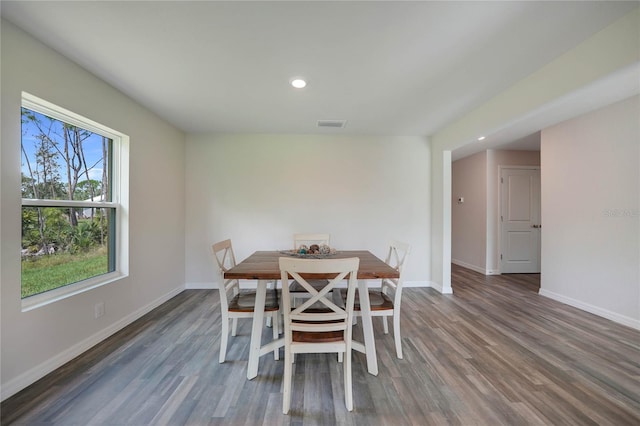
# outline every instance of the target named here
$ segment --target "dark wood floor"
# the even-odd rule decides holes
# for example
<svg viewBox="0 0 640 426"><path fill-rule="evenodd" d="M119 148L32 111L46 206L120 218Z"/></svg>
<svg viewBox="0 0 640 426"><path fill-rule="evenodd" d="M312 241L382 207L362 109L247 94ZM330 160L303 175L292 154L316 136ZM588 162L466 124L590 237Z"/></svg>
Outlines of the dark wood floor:
<svg viewBox="0 0 640 426"><path fill-rule="evenodd" d="M342 389L341 367L331 355L307 355L296 358L291 415L281 415L283 361L274 361L272 356L262 356L257 379L246 381L250 321L243 321L237 338L231 338L226 364L218 364L219 324L219 299L216 291L196 290L186 291L55 372L2 403L1 424L120 425L292 424L297 425L351 424L374 425L432 424L475 425L591 425L640 425L640 332L537 295L539 275L486 276L455 266L453 270L454 295L442 295L432 289L410 288L404 291L402 314L404 360L396 360L392 335L383 336L380 322L375 323L380 374L376 378L367 373L363 354L354 353L354 412L345 411ZM268 339L271 331L265 328L264 339Z"/></svg>

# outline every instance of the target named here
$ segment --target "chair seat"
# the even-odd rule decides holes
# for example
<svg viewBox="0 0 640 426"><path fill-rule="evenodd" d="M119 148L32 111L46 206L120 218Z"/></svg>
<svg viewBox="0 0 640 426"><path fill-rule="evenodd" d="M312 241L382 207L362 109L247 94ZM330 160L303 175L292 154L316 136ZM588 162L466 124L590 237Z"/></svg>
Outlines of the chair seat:
<svg viewBox="0 0 640 426"><path fill-rule="evenodd" d="M318 343L322 343L342 341L344 340L344 331L340 330L341 331L314 332L292 331L292 342Z"/></svg>
<svg viewBox="0 0 640 426"><path fill-rule="evenodd" d="M234 297L229 303L229 312L253 312L255 307L256 291L243 291ZM268 289L266 294L265 305L265 312L270 311L275 311L279 310L278 295L276 289Z"/></svg>
<svg viewBox="0 0 640 426"><path fill-rule="evenodd" d="M307 292L301 284L294 280L289 286L289 293L305 293ZM317 291L321 290L328 284L329 280L309 280L308 283Z"/></svg>
<svg viewBox="0 0 640 426"><path fill-rule="evenodd" d="M380 290L369 290L369 297L371 309L372 311L387 310L393 310L394 308L393 302L391 298ZM354 310L360 311L361 309L359 299L359 295L356 291ZM342 290L341 293L343 300L346 300L346 290Z"/></svg>

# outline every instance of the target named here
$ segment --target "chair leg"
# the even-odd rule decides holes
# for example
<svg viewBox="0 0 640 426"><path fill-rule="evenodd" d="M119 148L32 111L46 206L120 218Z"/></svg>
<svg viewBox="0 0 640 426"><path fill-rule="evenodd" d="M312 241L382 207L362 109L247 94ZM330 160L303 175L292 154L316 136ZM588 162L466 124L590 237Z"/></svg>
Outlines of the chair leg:
<svg viewBox="0 0 640 426"><path fill-rule="evenodd" d="M388 321L387 316L382 316L383 324L384 334L388 334L389 333L388 326Z"/></svg>
<svg viewBox="0 0 640 426"><path fill-rule="evenodd" d="M353 409L352 381L351 370L351 355L350 351L346 351L344 355L343 369L344 381L345 404L348 411L352 411Z"/></svg>
<svg viewBox="0 0 640 426"><path fill-rule="evenodd" d="M235 337L237 334L237 318L233 318L232 321L232 330L231 335Z"/></svg>
<svg viewBox="0 0 640 426"><path fill-rule="evenodd" d="M219 363L224 363L226 356L227 344L228 340L229 328L229 320L230 319L226 318L222 320L222 326L220 342L220 346Z"/></svg>
<svg viewBox="0 0 640 426"><path fill-rule="evenodd" d="M272 334L273 340L277 340L279 337L279 318L278 311L277 311L269 317L272 321L273 327L273 332ZM275 360L279 360L279 348L275 348L274 351L274 358Z"/></svg>
<svg viewBox="0 0 640 426"><path fill-rule="evenodd" d="M266 325L267 327L271 327L272 325L272 317L270 316L269 315L266 319ZM271 282L267 283L267 289L271 289L275 288L275 282Z"/></svg>
<svg viewBox="0 0 640 426"><path fill-rule="evenodd" d="M402 344L401 340L400 325L400 317L399 310L395 311L394 312L393 324L394 328L394 337L397 355L398 359L403 359Z"/></svg>
<svg viewBox="0 0 640 426"><path fill-rule="evenodd" d="M284 373L283 382L283 413L288 414L290 408L292 373L293 366L291 358L294 355L285 349Z"/></svg>

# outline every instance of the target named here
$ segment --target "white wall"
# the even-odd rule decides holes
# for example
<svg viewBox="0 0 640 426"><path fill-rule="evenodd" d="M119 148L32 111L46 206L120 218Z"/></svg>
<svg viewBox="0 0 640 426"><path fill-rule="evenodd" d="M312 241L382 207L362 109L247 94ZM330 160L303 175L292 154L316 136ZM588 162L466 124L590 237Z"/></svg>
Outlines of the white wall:
<svg viewBox="0 0 640 426"><path fill-rule="evenodd" d="M1 374L2 400L51 371L184 288L184 135L124 95L3 20L1 27L1 84L2 88L1 171L1 287ZM20 119L21 91L25 91L126 134L130 137L130 274L127 278L27 312L21 312L20 285L20 245L21 241L20 188ZM94 320L94 303L104 302L106 311L103 317Z"/></svg>
<svg viewBox="0 0 640 426"><path fill-rule="evenodd" d="M629 99L542 131L542 217L544 228L542 235L542 270L541 294L640 329L640 97L636 96Z"/></svg>
<svg viewBox="0 0 640 426"><path fill-rule="evenodd" d="M429 148L426 139L415 137L353 137L325 135L191 135L187 137L186 158L187 215L186 236L186 281L188 287L212 287L217 280L210 253L211 243L231 237L238 260L243 259L256 250L291 249L292 235L297 232L327 232L331 234L331 245L338 249L368 249L384 259L390 238L401 240L412 245L412 251L404 272L407 285L427 285L430 275L429 222Z"/></svg>
<svg viewBox="0 0 640 426"><path fill-rule="evenodd" d="M487 235L487 153L486 151L452 162L451 238L452 262L485 274ZM465 198L463 203L457 202L460 197Z"/></svg>

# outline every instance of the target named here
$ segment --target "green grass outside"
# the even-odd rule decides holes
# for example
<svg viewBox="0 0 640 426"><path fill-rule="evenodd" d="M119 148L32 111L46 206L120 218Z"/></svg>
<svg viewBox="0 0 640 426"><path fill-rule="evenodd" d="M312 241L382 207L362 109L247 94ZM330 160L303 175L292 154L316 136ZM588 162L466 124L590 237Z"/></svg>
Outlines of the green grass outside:
<svg viewBox="0 0 640 426"><path fill-rule="evenodd" d="M84 280L108 272L108 253L104 246L85 253L75 254L64 253L60 254L47 255L36 258L22 260L22 275L21 296L24 298L63 286Z"/></svg>

